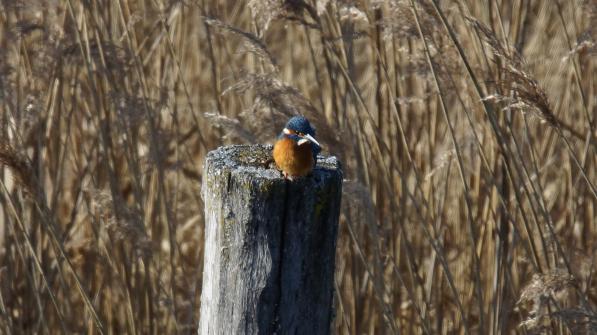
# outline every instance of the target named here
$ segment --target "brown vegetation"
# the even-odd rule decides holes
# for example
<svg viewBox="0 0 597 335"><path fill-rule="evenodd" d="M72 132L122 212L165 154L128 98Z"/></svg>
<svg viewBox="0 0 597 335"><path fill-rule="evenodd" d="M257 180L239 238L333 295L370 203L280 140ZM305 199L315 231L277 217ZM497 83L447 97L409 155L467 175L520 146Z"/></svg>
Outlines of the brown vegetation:
<svg viewBox="0 0 597 335"><path fill-rule="evenodd" d="M597 285L594 277L597 252L597 62L597 4L593 1L341 0L159 1L51 1L0 1L0 333L170 334L196 332L202 274L203 206L199 191L205 154L220 144L272 142L290 115L304 114L313 122L325 151L342 158L345 174L335 291L337 309L334 327L338 334L496 334L511 333L588 334L597 332Z"/></svg>

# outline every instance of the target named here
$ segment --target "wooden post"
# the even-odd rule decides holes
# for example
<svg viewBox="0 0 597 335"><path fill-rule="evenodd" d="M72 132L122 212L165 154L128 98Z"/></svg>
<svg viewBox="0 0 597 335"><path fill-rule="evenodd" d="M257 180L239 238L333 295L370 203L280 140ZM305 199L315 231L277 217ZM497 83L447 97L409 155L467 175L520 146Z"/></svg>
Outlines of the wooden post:
<svg viewBox="0 0 597 335"><path fill-rule="evenodd" d="M291 181L283 179L280 172L270 167L272 146L259 145L222 147L209 153L205 163L202 193L205 204L205 251L199 334L330 334L333 315L333 285L336 241L341 197L342 171L335 157L320 157L312 175Z"/></svg>

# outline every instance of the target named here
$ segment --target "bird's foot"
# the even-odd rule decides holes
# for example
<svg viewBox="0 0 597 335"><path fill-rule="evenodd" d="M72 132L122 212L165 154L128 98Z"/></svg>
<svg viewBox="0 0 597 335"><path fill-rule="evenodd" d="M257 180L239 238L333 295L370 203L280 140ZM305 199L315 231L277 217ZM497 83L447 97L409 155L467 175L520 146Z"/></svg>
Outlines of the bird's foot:
<svg viewBox="0 0 597 335"><path fill-rule="evenodd" d="M293 181L293 177L286 172L287 171L282 171L284 178L285 179L291 181Z"/></svg>

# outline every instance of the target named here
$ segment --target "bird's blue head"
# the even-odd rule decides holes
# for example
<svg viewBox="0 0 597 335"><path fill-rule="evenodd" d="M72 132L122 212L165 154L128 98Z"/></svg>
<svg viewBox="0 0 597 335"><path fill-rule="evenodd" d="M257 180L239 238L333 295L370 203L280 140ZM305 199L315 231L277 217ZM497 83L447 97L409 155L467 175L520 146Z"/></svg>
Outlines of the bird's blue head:
<svg viewBox="0 0 597 335"><path fill-rule="evenodd" d="M298 142L299 146L308 143L311 145L315 160L317 155L321 150L321 146L314 138L315 134L315 130L306 118L302 116L294 116L288 121L283 130L281 137L285 136L294 140Z"/></svg>
<svg viewBox="0 0 597 335"><path fill-rule="evenodd" d="M301 134L308 134L312 136L315 136L315 129L311 126L309 122L305 117L301 116L293 116L287 123L285 127L285 128L294 132L300 135Z"/></svg>

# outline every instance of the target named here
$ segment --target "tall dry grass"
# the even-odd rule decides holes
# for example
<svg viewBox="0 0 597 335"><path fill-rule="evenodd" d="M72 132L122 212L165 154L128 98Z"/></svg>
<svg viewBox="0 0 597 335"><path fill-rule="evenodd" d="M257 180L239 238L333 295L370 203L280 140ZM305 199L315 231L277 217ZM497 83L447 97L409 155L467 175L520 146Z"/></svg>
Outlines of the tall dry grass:
<svg viewBox="0 0 597 335"><path fill-rule="evenodd" d="M346 175L337 256L335 331L339 334L597 334L597 285L594 277L597 252L597 81L597 4L592 0L522 1L423 0L353 1L319 0L181 1L44 1L0 1L0 334L88 333L93 334L146 334L195 333L201 292L203 240L203 204L199 193L205 152L223 144L272 142L290 114L304 113L315 124L325 151L342 158Z"/></svg>

